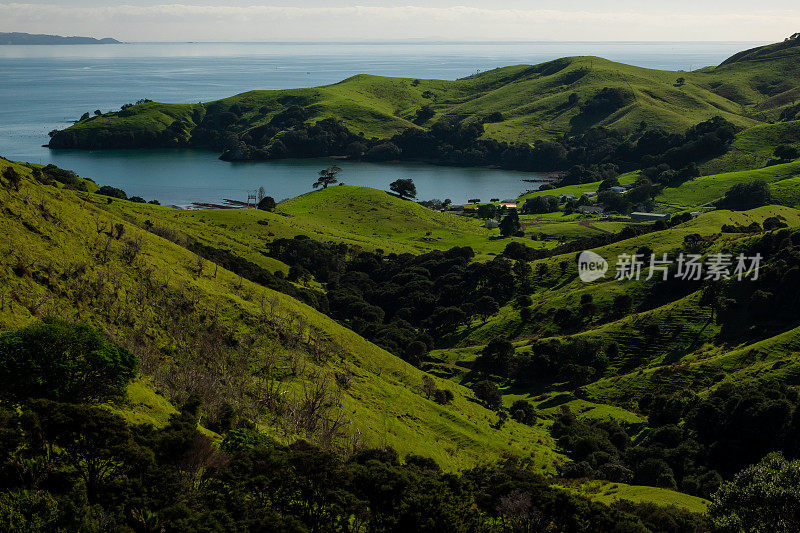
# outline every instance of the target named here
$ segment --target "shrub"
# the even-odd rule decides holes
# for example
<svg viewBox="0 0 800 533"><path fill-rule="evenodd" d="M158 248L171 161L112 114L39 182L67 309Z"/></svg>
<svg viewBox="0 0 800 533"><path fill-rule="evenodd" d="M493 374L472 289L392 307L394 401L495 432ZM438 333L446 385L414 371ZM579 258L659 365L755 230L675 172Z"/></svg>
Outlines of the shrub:
<svg viewBox="0 0 800 533"><path fill-rule="evenodd" d="M127 200L127 194L123 190L113 187L105 185L99 188L96 192L96 194L116 198Z"/></svg>
<svg viewBox="0 0 800 533"><path fill-rule="evenodd" d="M511 416L514 420L527 425L534 425L537 419L536 408L528 402L524 400L517 400L512 405L510 410Z"/></svg>
<svg viewBox="0 0 800 533"><path fill-rule="evenodd" d="M499 389L495 383L487 380L483 380L474 384L472 388L474 393L477 398L485 403L485 405L491 409L496 409L500 407L502 398Z"/></svg>
<svg viewBox="0 0 800 533"><path fill-rule="evenodd" d="M260 210L268 211L272 211L276 208L276 203L273 197L269 196L265 196L258 204L257 208Z"/></svg>
<svg viewBox="0 0 800 533"><path fill-rule="evenodd" d="M0 397L14 401L19 401L25 398L41 398L70 402L101 401L124 395L126 385L136 374L137 360L130 352L109 342L104 336L86 324L74 324L54 319L46 319L41 322L16 331L0 334Z"/></svg>

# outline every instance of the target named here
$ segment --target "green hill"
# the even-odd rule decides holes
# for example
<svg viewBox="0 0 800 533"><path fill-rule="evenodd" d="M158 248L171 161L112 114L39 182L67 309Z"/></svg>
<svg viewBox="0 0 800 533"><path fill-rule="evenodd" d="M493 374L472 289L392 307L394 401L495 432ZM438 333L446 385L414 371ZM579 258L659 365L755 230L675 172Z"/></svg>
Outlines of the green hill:
<svg viewBox="0 0 800 533"><path fill-rule="evenodd" d="M756 396L768 383L797 384L797 318L791 312L800 211L777 204L744 211L716 210L667 226L585 218L574 214L523 215L524 237L501 238L468 214L439 213L379 190L350 186L330 187L281 202L272 213L253 209L186 211L110 198L80 189L81 183L60 184L37 167L0 160L3 185L0 330L19 328L47 316L89 322L138 356L141 374L128 388L128 399L105 406L131 423L147 422L163 428L192 393L202 398L202 431L218 441L230 434L230 414L283 443L305 438L324 448L346 453L369 445L432 458L449 473L509 458L530 465L536 473L566 477L547 482L599 502L648 502L702 512L719 483L762 449L736 440L752 432L761 415L738 420L750 430L724 436L742 446L745 456L712 454L722 443L698 427L694 406L733 405L730 395L749 394L747 401L768 410L777 396L795 411L795 396L778 389ZM701 281L669 284L647 279L585 283L576 278L575 252L586 247L610 259L623 253L763 253L767 266L758 284ZM796 191L796 162L700 178L663 192L676 210L710 203L733 183L760 178L788 197ZM472 313L438 327L428 294L460 305L464 279L472 292L489 291L499 299L499 309ZM386 325L430 331L433 348L414 361L406 351L413 338L390 354L376 328ZM477 385L488 380L498 385L497 405L490 405ZM393 298L406 305L391 317ZM16 190L7 167L22 178ZM775 425L788 433L791 422L782 419ZM427 313L426 321L414 322L414 313ZM769 446L786 446L781 435ZM767 220L786 228L769 230ZM276 242L289 252L277 254ZM476 253L463 256L465 245Z"/></svg>
<svg viewBox="0 0 800 533"><path fill-rule="evenodd" d="M496 415L473 400L471 391L446 381L437 384L452 391L455 399L445 407L427 398L421 386L424 373L293 298L237 276L223 268L209 266L186 248L186 236L160 223L177 214L171 209L112 199L37 181L25 165L0 160L0 173L9 166L22 176L20 190L5 190L0 224L4 237L0 273L0 331L23 326L45 316L87 321L105 331L141 358L142 382L131 389L130 405L116 406L129 420L163 422L172 409L159 395L179 406L191 392L201 395L205 405L204 425L214 429L227 405L258 423L265 432L283 441L301 437L316 441L351 439L351 443L392 447L402 454L413 453L430 457L449 470L493 460L505 454L531 458L543 472L552 471L559 458L544 425L532 426L510 422L496 429ZM249 223L262 230L251 211L235 212L247 215L228 227L226 218L232 211L206 212L219 215L217 243L244 243L238 225ZM312 390L324 395L326 407L314 415L314 428L290 415ZM282 395L281 408L263 408ZM329 434L319 427L332 424Z"/></svg>
<svg viewBox="0 0 800 533"><path fill-rule="evenodd" d="M436 124L448 119L484 124L484 138L517 143L530 143L601 126L629 133L643 126L678 133L697 123L719 115L743 128L779 118L792 108L800 77L792 66L797 60L797 47L783 47L779 53L758 52L759 60L737 60L691 72L662 71L630 66L595 57L569 57L537 65L519 65L500 68L453 81L425 80L358 75L332 85L303 89L248 92L217 101L199 104L168 104L148 102L127 107L120 111L82 120L51 138L51 148L91 148L197 146L231 151L231 157L241 157L237 143L245 143L247 150L280 156L275 143L299 142L290 132L300 123L312 124L325 119L336 119L346 130L332 130L330 153L345 153L346 135L385 139L408 129L429 130ZM322 149L317 146L306 148L311 151Z"/></svg>

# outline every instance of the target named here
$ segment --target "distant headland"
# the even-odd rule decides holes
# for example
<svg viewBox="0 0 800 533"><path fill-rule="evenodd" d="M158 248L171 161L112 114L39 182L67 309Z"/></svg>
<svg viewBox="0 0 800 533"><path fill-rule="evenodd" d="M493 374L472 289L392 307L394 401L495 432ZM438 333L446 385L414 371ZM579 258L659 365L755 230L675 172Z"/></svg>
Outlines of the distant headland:
<svg viewBox="0 0 800 533"><path fill-rule="evenodd" d="M0 45L61 45L84 44L121 44L121 41L111 38L107 38L97 39L89 37L69 36L69 37L53 35L23 33L17 32L0 32Z"/></svg>

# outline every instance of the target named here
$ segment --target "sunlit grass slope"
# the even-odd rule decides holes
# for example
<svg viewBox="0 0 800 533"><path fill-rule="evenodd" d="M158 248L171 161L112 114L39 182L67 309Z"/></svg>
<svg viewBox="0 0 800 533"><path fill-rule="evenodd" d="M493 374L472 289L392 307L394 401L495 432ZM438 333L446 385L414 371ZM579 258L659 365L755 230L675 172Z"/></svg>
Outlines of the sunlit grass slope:
<svg viewBox="0 0 800 533"><path fill-rule="evenodd" d="M499 230L484 229L482 220L448 212L442 213L430 210L412 201L404 200L380 190L364 187L342 185L311 192L280 203L274 212L245 209L188 211L156 210L142 204L124 205L124 212L141 222L151 219L210 245L229 248L251 261L269 268L278 268L277 263L261 254L267 242L279 238L288 238L302 234L318 240L340 242L370 250L380 249L388 253L422 253L433 250L444 250L457 246L470 246L480 255L501 253L510 240L500 238ZM547 244L524 239L529 246L546 246Z"/></svg>
<svg viewBox="0 0 800 533"><path fill-rule="evenodd" d="M390 445L403 454L411 452L434 458L446 469L465 467L509 454L532 458L543 471L550 471L559 457L544 426L529 427L511 421L496 429L497 416L474 401L471 392L457 384L439 381L439 386L453 390L455 401L443 407L426 398L421 391L422 372L374 345L315 310L287 296L246 281L221 268L197 272L195 254L138 226L138 219L149 214L152 220L167 219L180 214L168 208L134 204L36 183L25 166L0 160L0 170L11 165L24 177L19 191L0 191L3 203L0 225L2 255L0 259L0 329L17 328L46 315L87 321L109 333L114 339L146 357L142 379L131 387L129 404L118 407L129 420L162 423L173 410L149 383L152 374L170 359L186 357L200 368L211 363L202 350L192 350L194 333L201 335L206 327L220 328L234 344L252 347L253 364L262 364L259 353L274 353L284 362L303 360L300 370L285 377L288 392L301 389L316 372L353 374L350 387L343 391L342 408L349 433L367 446ZM274 313L285 328L300 328L299 339L286 338L286 331L265 331L264 312ZM222 368L215 389L219 394L229 393L229 374L237 366L231 361ZM331 357L321 361L311 353L311 337L323 340ZM243 238L235 225L213 229L232 242ZM142 249L133 261L125 258L126 240L139 240ZM264 430L279 438L297 437L283 434L265 421ZM171 390L180 397L181 383L171 383ZM121 239L108 235L123 227ZM147 277L154 286L147 289Z"/></svg>

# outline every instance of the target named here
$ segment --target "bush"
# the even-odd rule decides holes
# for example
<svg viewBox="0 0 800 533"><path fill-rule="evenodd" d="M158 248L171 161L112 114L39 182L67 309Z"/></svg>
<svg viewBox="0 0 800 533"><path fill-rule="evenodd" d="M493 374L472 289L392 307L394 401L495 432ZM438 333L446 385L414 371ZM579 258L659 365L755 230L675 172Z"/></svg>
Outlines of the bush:
<svg viewBox="0 0 800 533"><path fill-rule="evenodd" d="M113 187L105 185L99 188L96 192L96 194L101 195L127 200L128 198L127 194L123 190Z"/></svg>
<svg viewBox="0 0 800 533"><path fill-rule="evenodd" d="M269 196L265 196L258 204L257 208L260 210L268 211L272 211L276 208L276 203L273 197Z"/></svg>
<svg viewBox="0 0 800 533"><path fill-rule="evenodd" d="M497 409L500 407L502 398L499 389L496 384L487 380L483 380L474 384L472 388L474 393L477 398L485 403L485 405L491 409Z"/></svg>
<svg viewBox="0 0 800 533"><path fill-rule="evenodd" d="M779 159L783 161L789 161L800 157L800 152L796 147L789 145L781 145L776 147L774 151L774 156Z"/></svg>
<svg viewBox="0 0 800 533"><path fill-rule="evenodd" d="M510 410L511 416L514 420L527 425L534 425L537 419L536 408L528 402L524 400L517 400L512 405Z"/></svg>
<svg viewBox="0 0 800 533"><path fill-rule="evenodd" d="M13 401L20 401L26 398L44 398L52 400L70 402L101 401L123 396L128 382L135 376L137 364L136 357L126 350L113 344L97 331L85 324L74 324L54 319L46 319L41 322L16 331L0 334L0 397Z"/></svg>

